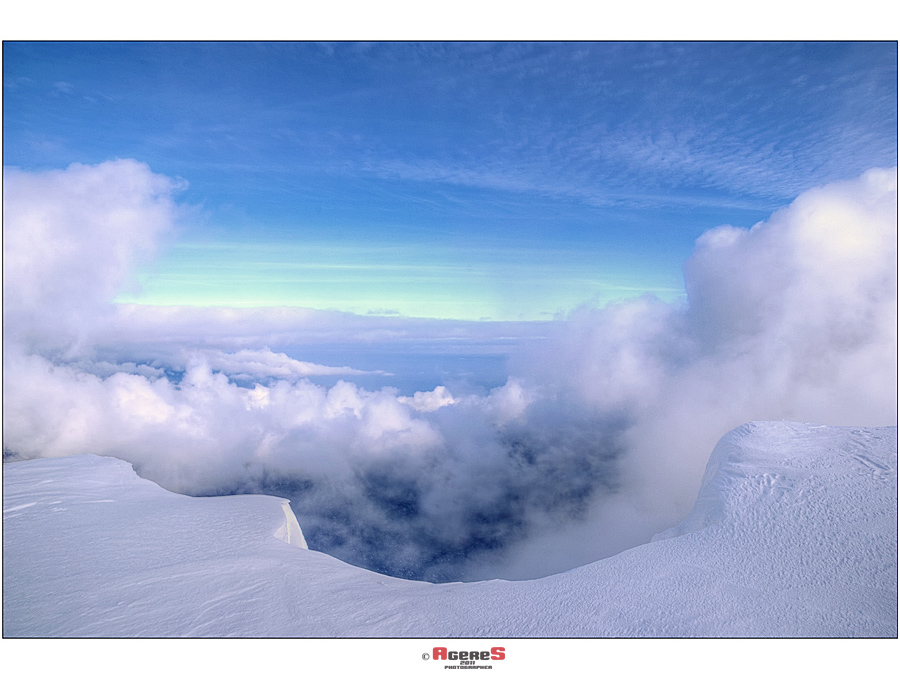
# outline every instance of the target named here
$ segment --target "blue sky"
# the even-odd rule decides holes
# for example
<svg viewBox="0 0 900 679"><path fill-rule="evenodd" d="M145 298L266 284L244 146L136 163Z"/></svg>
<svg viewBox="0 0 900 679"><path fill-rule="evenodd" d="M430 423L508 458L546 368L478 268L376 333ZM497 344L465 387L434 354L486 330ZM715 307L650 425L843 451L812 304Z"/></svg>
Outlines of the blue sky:
<svg viewBox="0 0 900 679"><path fill-rule="evenodd" d="M701 232L723 223L749 227L812 186L856 176L870 167L896 165L897 47L892 43L4 43L4 165L33 170L133 157L160 173L187 181L179 200L188 207L178 237L119 299L150 304L292 305L359 313L469 319L544 319L589 300L598 303L649 292L670 300L682 295L681 266Z"/></svg>
<svg viewBox="0 0 900 679"><path fill-rule="evenodd" d="M22 43L3 42L4 127L3 328L4 448L21 457L86 453L123 456L147 477L183 493L288 492L313 548L403 577L528 577L565 570L634 546L680 521L693 504L711 450L724 433L748 421L785 420L857 426L896 423L897 197L897 43L170 43Z"/></svg>

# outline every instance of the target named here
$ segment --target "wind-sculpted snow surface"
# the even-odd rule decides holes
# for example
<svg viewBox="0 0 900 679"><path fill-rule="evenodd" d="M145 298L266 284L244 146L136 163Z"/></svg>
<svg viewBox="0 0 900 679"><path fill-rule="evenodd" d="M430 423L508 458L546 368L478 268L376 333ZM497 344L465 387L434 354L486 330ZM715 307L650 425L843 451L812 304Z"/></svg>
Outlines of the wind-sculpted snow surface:
<svg viewBox="0 0 900 679"><path fill-rule="evenodd" d="M282 500L265 496L191 498L173 494L137 477L122 461L91 456L23 461L4 464L4 635L9 637L106 636L460 637L863 636L897 636L897 428L859 428L773 422L746 424L724 437L713 452L695 508L683 523L647 544L571 571L533 581L434 584L401 580L356 568L326 555L294 547L303 537L286 523Z"/></svg>

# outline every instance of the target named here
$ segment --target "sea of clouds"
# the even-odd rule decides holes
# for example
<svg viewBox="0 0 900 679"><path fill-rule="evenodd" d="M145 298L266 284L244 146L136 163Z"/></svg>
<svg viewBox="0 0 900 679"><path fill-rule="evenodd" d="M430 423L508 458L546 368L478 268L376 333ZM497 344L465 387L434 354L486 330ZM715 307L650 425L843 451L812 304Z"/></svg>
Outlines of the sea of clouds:
<svg viewBox="0 0 900 679"><path fill-rule="evenodd" d="M897 423L897 171L876 168L855 179L810 190L751 230L722 226L702 235L684 269L687 303L669 304L648 296L599 308L585 306L554 322L490 324L362 316L297 308L226 309L122 305L111 302L176 234L187 209L176 202L180 184L131 159L47 172L4 171L3 439L5 460L90 453L125 458L144 476L174 491L198 495L261 492L289 497L311 547L363 566L405 577L435 580L534 577L574 567L637 545L680 520L692 506L711 447L726 431L749 420L782 419L857 426ZM450 384L409 394L398 388L363 388L357 384L375 374L389 382L389 371L354 367L352 347L503 344L513 338L506 383L493 389L468 389ZM309 342L342 344L347 359L334 367L307 360L297 348Z"/></svg>

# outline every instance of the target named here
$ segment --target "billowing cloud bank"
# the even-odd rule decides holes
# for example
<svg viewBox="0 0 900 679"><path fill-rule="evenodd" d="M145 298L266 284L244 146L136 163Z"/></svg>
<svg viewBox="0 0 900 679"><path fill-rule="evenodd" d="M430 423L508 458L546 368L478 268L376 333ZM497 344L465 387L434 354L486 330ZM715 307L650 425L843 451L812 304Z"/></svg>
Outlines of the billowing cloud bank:
<svg viewBox="0 0 900 679"><path fill-rule="evenodd" d="M127 459L146 477L179 492L206 494L260 491L291 497L310 545L357 564L400 575L433 579L536 576L579 565L639 543L681 519L692 505L711 446L725 431L746 421L787 419L862 425L894 424L896 417L896 170L872 170L856 180L814 189L751 230L721 227L703 235L685 268L688 305L670 305L648 297L602 308L578 308L566 322L541 326L550 337L512 356L509 382L489 393L454 393L445 387L409 396L392 389L364 390L351 382L358 369L314 364L269 348L309 333L324 337L349 332L363 341L437 332L435 327L410 319L369 319L301 310L196 310L114 306L110 302L132 271L174 227L176 184L131 160L40 174L6 171L4 205L4 445L6 454L27 457L95 453ZM347 376L329 387L309 381L313 375ZM504 327L504 332L535 333L533 325ZM482 332L473 323L453 334Z"/></svg>

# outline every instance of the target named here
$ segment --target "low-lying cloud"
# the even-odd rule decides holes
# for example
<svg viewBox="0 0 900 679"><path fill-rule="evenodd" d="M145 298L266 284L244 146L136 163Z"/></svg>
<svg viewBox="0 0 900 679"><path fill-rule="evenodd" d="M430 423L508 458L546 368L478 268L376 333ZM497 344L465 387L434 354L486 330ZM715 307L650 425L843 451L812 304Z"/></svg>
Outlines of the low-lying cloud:
<svg viewBox="0 0 900 679"><path fill-rule="evenodd" d="M177 221L176 183L131 160L45 173L6 172L4 193L4 451L9 458L95 453L128 459L145 476L175 491L196 494L264 492L290 497L310 545L354 563L401 576L441 580L493 577L533 577L576 566L643 542L680 519L691 508L711 447L726 430L752 419L791 419L837 424L883 425L896 421L896 170L872 170L858 179L814 189L751 230L723 226L703 234L685 268L687 303L673 306L649 296L600 308L582 307L561 323L485 324L364 317L299 309L188 309L112 305L111 300ZM337 337L356 343L460 342L487 346L515 340L506 385L478 393L444 385L411 394L392 388L365 390L351 381L373 372L352 365L324 366L277 348ZM332 376L334 384L315 383L315 376Z"/></svg>

